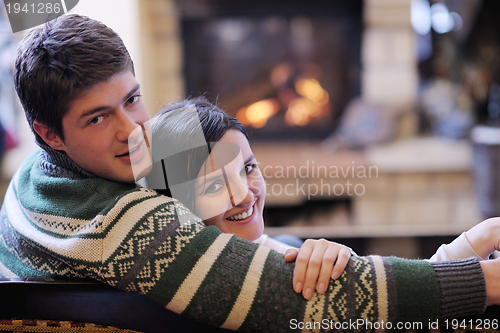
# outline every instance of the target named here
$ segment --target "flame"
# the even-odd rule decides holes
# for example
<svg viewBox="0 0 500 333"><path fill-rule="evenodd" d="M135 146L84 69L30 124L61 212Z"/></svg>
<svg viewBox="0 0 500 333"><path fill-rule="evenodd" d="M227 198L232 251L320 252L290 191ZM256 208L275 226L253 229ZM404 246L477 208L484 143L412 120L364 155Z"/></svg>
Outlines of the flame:
<svg viewBox="0 0 500 333"><path fill-rule="evenodd" d="M312 116L320 112L320 105L314 102L307 98L296 98L291 101L289 105L285 115L285 120L288 124L293 126L296 125L300 126L304 126L308 124Z"/></svg>
<svg viewBox="0 0 500 333"><path fill-rule="evenodd" d="M272 70L270 76L270 80L271 84L275 87L280 87L286 84L286 83L290 78L293 74L294 69L292 68L291 64L287 63L283 63L276 67Z"/></svg>
<svg viewBox="0 0 500 333"><path fill-rule="evenodd" d="M268 99L266 100L262 100L252 104L247 107L240 109L237 113L236 117L244 126L251 125L256 128L261 128L267 123L268 119L279 111L279 103L274 99Z"/></svg>
<svg viewBox="0 0 500 333"><path fill-rule="evenodd" d="M281 102L286 107L285 122L291 126L305 126L311 121L320 118L329 112L329 94L322 87L318 80L312 77L300 77L295 80L294 85L295 90L288 86L286 86L286 82L291 79L293 72L292 66L287 62L278 66L272 71L270 79L273 86L277 88L278 97ZM236 118L245 126L251 125L255 128L260 128L266 125L267 121L280 110L281 106L277 99L272 98L270 99L262 100L240 109L236 114ZM310 66L309 72L318 72L318 67Z"/></svg>
<svg viewBox="0 0 500 333"><path fill-rule="evenodd" d="M326 99L327 103L329 99L328 94L321 86L319 82L315 79L311 78L299 78L295 83L295 88L298 93L303 96L313 101L324 105Z"/></svg>
<svg viewBox="0 0 500 333"><path fill-rule="evenodd" d="M246 113L247 107L246 107L239 109L236 114L236 119L245 127L250 125L250 123L246 117Z"/></svg>
<svg viewBox="0 0 500 333"><path fill-rule="evenodd" d="M285 116L285 121L292 126L305 126L314 118L318 118L325 114L329 101L329 95L321 86L317 80L313 78L298 78L295 83L295 89L299 95L303 96L292 100L289 104Z"/></svg>

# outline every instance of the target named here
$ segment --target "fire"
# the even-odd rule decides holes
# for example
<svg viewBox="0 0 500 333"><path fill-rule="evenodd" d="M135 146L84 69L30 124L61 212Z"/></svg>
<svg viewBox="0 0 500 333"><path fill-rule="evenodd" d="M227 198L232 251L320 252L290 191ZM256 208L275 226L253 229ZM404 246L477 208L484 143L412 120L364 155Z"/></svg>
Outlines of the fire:
<svg viewBox="0 0 500 333"><path fill-rule="evenodd" d="M292 80L294 69L290 63L285 63L278 66L271 72L270 81L277 91L279 101L273 98L262 100L240 109L237 113L236 118L245 126L249 125L258 128L265 126L269 119L278 112L281 108L285 109L284 121L290 126L304 126L308 124L312 121L320 118L329 112L329 94L323 88L317 79L314 78L312 73L300 76L293 81L293 86L286 83Z"/></svg>
<svg viewBox="0 0 500 333"><path fill-rule="evenodd" d="M328 93L322 88L320 84L316 79L310 78L299 78L295 83L295 88L298 93L303 96L315 102L324 103L325 97L327 103L328 99Z"/></svg>
<svg viewBox="0 0 500 333"><path fill-rule="evenodd" d="M244 126L250 125L256 128L260 128L264 126L267 122L269 118L279 111L280 107L278 102L274 99L265 99L252 104L250 106L240 109L237 113L236 117Z"/></svg>
<svg viewBox="0 0 500 333"><path fill-rule="evenodd" d="M322 116L327 112L329 100L329 95L321 86L317 80L313 78L298 78L295 83L295 88L298 94L304 96L293 99L289 104L285 116L285 121L292 126L305 126L314 118L318 118Z"/></svg>

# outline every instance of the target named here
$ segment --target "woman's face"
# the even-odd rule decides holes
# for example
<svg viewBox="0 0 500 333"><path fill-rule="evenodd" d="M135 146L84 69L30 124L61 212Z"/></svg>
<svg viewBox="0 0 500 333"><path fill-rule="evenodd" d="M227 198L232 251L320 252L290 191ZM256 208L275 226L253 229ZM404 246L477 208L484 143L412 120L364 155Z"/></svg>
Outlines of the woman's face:
<svg viewBox="0 0 500 333"><path fill-rule="evenodd" d="M262 235L264 226L263 219L263 212L266 190L264 179L246 137L239 130L231 129L219 140L220 145L216 144L210 156L202 167L195 183L195 213L203 219L206 225L216 225L223 233L231 233L248 240L254 240ZM227 152L223 158L222 156L227 150L223 143L229 143L239 146L240 154L235 158L230 156L228 164Z"/></svg>

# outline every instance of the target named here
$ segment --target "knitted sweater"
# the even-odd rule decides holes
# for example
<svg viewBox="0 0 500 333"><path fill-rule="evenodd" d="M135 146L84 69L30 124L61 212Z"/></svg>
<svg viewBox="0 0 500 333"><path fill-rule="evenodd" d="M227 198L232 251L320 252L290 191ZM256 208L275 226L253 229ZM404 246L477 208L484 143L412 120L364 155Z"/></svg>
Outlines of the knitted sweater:
<svg viewBox="0 0 500 333"><path fill-rule="evenodd" d="M425 326L430 319L479 313L485 309L486 297L484 277L477 259L437 263L378 256L352 257L343 275L336 281L332 280L326 294L317 294L309 301L292 290L293 263L285 263L283 255L263 246L221 232L215 227L207 227L177 201L132 184L122 184L89 175L62 155L42 151L28 158L12 179L2 206L0 230L0 275L7 277L45 277L50 276L91 278L124 290L141 293L170 310L212 325L248 332L276 332L293 331L297 328L316 331L321 329L344 330L348 324L354 330L370 328L362 325L378 322L423 322Z"/></svg>

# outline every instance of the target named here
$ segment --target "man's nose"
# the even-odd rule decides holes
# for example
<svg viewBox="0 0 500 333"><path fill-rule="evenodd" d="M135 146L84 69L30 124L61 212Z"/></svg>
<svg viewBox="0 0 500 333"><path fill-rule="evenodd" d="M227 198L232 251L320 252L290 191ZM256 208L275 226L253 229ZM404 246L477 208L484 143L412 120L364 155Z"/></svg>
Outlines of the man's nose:
<svg viewBox="0 0 500 333"><path fill-rule="evenodd" d="M117 111L117 118L118 122L117 127L118 132L117 135L118 140L123 141L131 141L136 139L140 135L142 135L142 131L134 131L140 124L134 119L130 113L122 109Z"/></svg>

